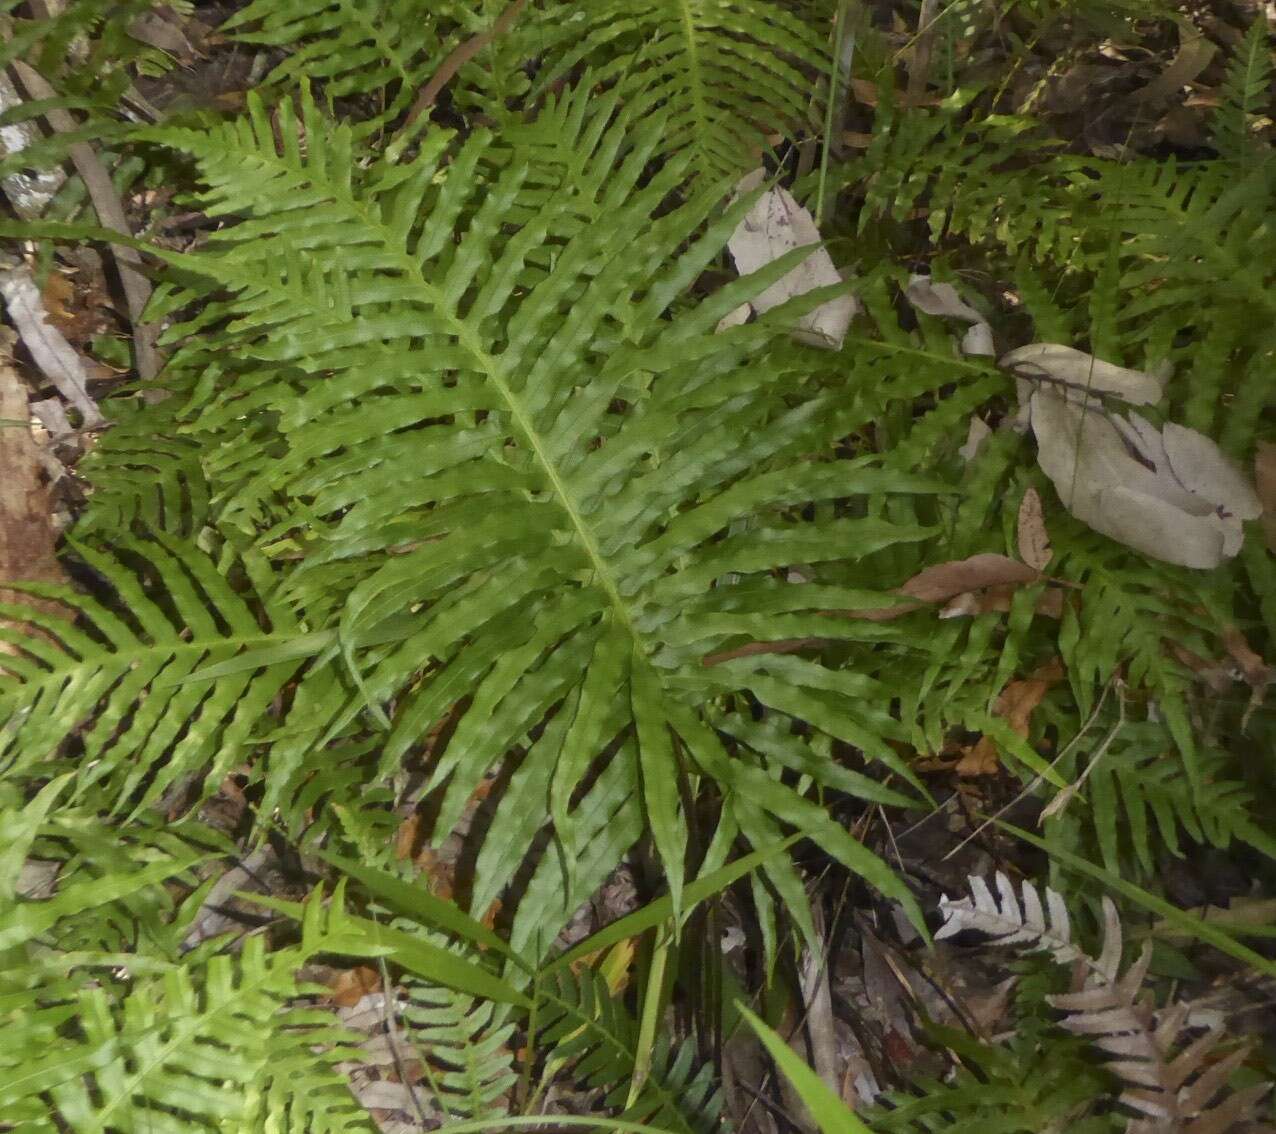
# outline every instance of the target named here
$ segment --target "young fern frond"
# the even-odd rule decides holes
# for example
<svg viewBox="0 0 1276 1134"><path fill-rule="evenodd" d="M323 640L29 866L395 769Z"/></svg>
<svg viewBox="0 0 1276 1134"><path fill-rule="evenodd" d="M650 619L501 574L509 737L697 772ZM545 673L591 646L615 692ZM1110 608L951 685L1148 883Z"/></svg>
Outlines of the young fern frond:
<svg viewBox="0 0 1276 1134"><path fill-rule="evenodd" d="M5 1033L6 1072L0 1087L0 1113L32 1130L171 1129L286 1130L309 1134L370 1134L376 1128L333 1065L354 1053L331 1013L299 1006L295 999L306 990L294 978L303 956L296 949L266 953L261 937L249 937L238 957L215 956L203 968L174 966L154 976L138 976L126 991L87 986L72 1002L44 1007L39 994Z"/></svg>
<svg viewBox="0 0 1276 1134"><path fill-rule="evenodd" d="M429 134L415 158L355 168L348 128L327 124L306 96L300 120L281 107L278 132L257 103L249 121L210 132L157 131L154 138L195 155L209 186L205 204L213 215L239 215L190 266L223 286L236 350L273 370L274 382L227 390L200 412L224 417L241 397L279 423L282 451L227 504L247 515L268 500L307 552L286 583L290 602L310 612L345 594L332 624L357 691L315 702L295 728L317 741L346 734L367 707L396 702L379 764L389 774L413 754L434 725L466 699L457 725L431 756L425 790L442 793L436 837L453 827L485 773L520 746L526 775L547 798L570 877L595 821L577 790L603 766L612 813L636 794L678 899L689 831L677 785L694 769L722 786L729 811L750 843L770 842L778 821L806 828L849 867L909 905L912 899L885 866L803 795L731 756L701 707L746 689L781 717L801 718L914 780L888 741L904 734L876 680L796 658L748 658L706 668L700 660L739 635L787 637L827 606L852 605L862 592L831 587L735 589L721 579L766 580L794 563L855 560L932 530L830 506L811 521L793 511L806 502L933 492L934 484L870 461L831 461L833 441L862 422L863 407L807 386L801 352L768 323L713 333L721 316L792 266L787 259L694 305L681 295L722 246L748 201L711 220L727 187L688 182L685 156L647 173L666 133L659 115L637 125L610 100L586 109L584 92L545 122L580 140L579 175L478 132L457 148L445 133ZM500 892L527 853L519 799L508 796L490 827L476 891Z"/></svg>

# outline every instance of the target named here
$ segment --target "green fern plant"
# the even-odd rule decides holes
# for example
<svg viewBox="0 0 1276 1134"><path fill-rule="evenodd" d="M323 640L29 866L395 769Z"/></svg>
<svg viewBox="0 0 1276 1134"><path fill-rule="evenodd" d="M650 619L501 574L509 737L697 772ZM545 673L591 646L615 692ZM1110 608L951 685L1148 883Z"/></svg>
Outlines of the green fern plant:
<svg viewBox="0 0 1276 1134"><path fill-rule="evenodd" d="M151 137L195 156L210 186L203 201L211 214L244 216L187 265L229 295L210 309L229 322L217 342L257 365L218 391L186 429L248 411L277 424L279 443L265 463L251 434L218 459L249 474L213 491L224 523L258 538L262 551L299 548L279 596L326 631L298 633L298 652L339 645L341 666L317 674L321 696L297 692L306 714L283 722L321 760L322 745L381 722L380 775L392 773L463 696L470 703L443 750L432 754L425 790L442 790L437 832L450 830L484 774L517 745L527 748L519 772L548 803L570 876L595 817L575 793L600 756L606 764L610 814L639 798L676 899L686 867L687 819L678 785L700 774L719 784L727 804L713 850L719 862L738 831L757 846L775 841L779 823L811 825L834 854L888 892L912 901L882 865L799 794L729 753L700 706L746 689L779 714L808 719L912 779L887 741L903 734L899 722L861 702L872 681L792 657L703 666L700 659L739 635L788 637L819 608L860 601L864 590L776 588L767 576L811 557L847 559L927 535L927 527L835 510L810 523L792 511L804 501L932 491L932 484L870 462L832 462L831 444L861 421L862 408L807 386L801 352L766 323L715 336L713 326L738 300L788 269L788 260L693 305L679 297L720 248L745 203L709 220L725 190L705 184L660 215L654 210L685 182L691 158L670 159L646 183L640 179L665 135L662 117L637 125L615 97L590 108L584 90L550 108L541 128L577 150L573 165L478 134L457 148L439 131L411 159L389 154L356 176L349 128L324 121L307 97L299 119L284 105L278 119L282 150L260 106L248 122L208 132L157 130ZM527 849L521 803L513 793L502 802L487 841L510 836L479 862L477 893L499 892ZM735 575L754 580L748 589L715 582ZM721 534L747 517L748 538Z"/></svg>
<svg viewBox="0 0 1276 1134"><path fill-rule="evenodd" d="M1229 66L1222 90L1223 100L1214 119L1213 144L1221 157L1246 171L1264 156L1252 137L1252 119L1270 106L1269 88L1273 69L1269 30L1265 19L1255 19Z"/></svg>
<svg viewBox="0 0 1276 1134"><path fill-rule="evenodd" d="M149 541L117 542L116 556L82 544L77 550L82 561L99 573L109 591L104 601L60 587L32 585L22 589L44 598L58 600L83 623L19 606L6 605L0 636L18 650L3 663L11 676L0 693L5 777L18 782L46 777L71 762L63 745L70 731L82 730L76 794L92 793L136 814L175 790L177 805L187 806L183 791L199 797L206 781L213 789L243 755L257 725L298 667L296 660L254 667L210 680L187 681L200 668L227 660L246 647L254 649L296 640L297 622L285 606L265 602L266 625L251 600L235 591L223 573L236 566L230 557L219 564L189 544L160 537ZM133 569L120 560L128 554Z"/></svg>

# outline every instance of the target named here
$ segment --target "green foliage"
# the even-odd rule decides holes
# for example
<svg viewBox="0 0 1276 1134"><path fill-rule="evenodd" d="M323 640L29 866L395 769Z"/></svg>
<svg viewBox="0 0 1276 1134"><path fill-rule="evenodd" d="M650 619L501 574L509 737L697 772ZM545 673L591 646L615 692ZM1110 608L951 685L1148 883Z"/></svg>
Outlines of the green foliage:
<svg viewBox="0 0 1276 1134"><path fill-rule="evenodd" d="M711 1065L697 1063L693 1039L675 1045L665 1035L658 1039L637 1098L630 1102L627 1097L636 1072L638 1025L599 975L587 968L578 975L562 968L536 989L541 1003L538 1032L540 1047L547 1054L548 1068L561 1077L564 1073L581 1086L604 1091L606 1104L616 1108L623 1118L682 1134L707 1134L718 1127L721 1100Z"/></svg>
<svg viewBox="0 0 1276 1134"><path fill-rule="evenodd" d="M1030 1134L1065 1123L1069 1130L1093 1134L1123 1129L1123 1125L1106 1116L1077 1117L1105 1087L1105 1076L1082 1057L1083 1043L1077 1040L1054 1040L1047 1045L1048 1055L1032 1040L1013 1039L1007 1046L984 1045L962 1032L931 1026L932 1038L961 1059L952 1076L944 1080L924 1079L916 1084L917 1095L892 1094L866 1116L873 1129L881 1133L939 1131L967 1134L993 1129L1011 1134Z"/></svg>
<svg viewBox="0 0 1276 1134"><path fill-rule="evenodd" d="M1255 820L1271 807L1271 712L1203 691L1199 676L1237 626L1270 658L1276 629L1276 579L1258 539L1210 577L1150 563L1066 517L1035 465L1030 438L1002 427L969 459L960 452L972 415L998 427L1014 416L1014 382L990 360L961 355L951 322L911 309L902 290L922 262L989 318L999 346L1053 340L1168 375L1165 417L1206 432L1243 463L1269 435L1276 174L1257 131L1270 81L1269 39L1259 21L1230 59L1208 161L1095 158L961 64L963 39L1054 35L1070 19L1132 34L1157 5L946 4L937 34L951 74L940 106L919 108L893 93L890 40L863 35L880 98L864 153L797 181L799 198L825 201L827 245L864 308L837 352L795 344L787 330L826 290L719 333L720 320L801 262L800 252L737 281L723 250L748 205L733 189L775 131L800 144L824 121L832 6L741 0L694 3L249 3L227 30L277 63L242 117L208 113L137 130L117 113L134 62L157 64L127 31L140 6L83 0L50 22L15 20L3 52L39 66L83 124L0 168L50 164L78 137L104 139L197 182L181 200L217 223L187 254L161 248L153 317L166 321L165 401L129 390L105 402L115 423L78 469L93 491L66 552L80 586L21 588L44 605L0 607L0 888L0 1121L33 1130L371 1130L343 1069L362 1053L306 976L312 963L384 965L396 1034L422 1065L441 1114L493 1124L552 1084L570 1083L613 1116L686 1133L718 1129L722 1102L695 1028L645 1046L625 993L558 944L560 932L634 848L668 884L642 929L681 921L728 861L766 849L750 879L767 973L816 934L799 859L814 847L922 922L908 887L843 821L844 813L928 806L916 764L967 732L996 738L1005 768L1041 795L1083 781L1044 833L1056 861L1152 886L1160 856L1265 839ZM1112 1128L1106 1075L1075 1041L1048 1035L1045 994L1028 976L1015 1040L999 1046L936 1031L956 1070L893 1092L870 1120L884 1130ZM198 869L233 849L191 817L232 775L248 806L242 828L293 842L353 891L260 901L272 924L237 941L186 946L209 886ZM866 617L922 568L982 553L1016 554L1015 511L1029 486L1045 497L1061 617L1039 608L1044 582L974 616L941 620L929 605L889 620ZM387 854L409 809L430 846L464 839L464 910L421 895L422 880ZM993 712L1008 683L1057 658L1066 672L1020 736ZM457 48L490 30L510 15L411 125L407 112ZM87 64L65 65L79 36Z"/></svg>
<svg viewBox="0 0 1276 1134"><path fill-rule="evenodd" d="M210 185L203 202L212 215L241 214L190 267L222 288L220 346L251 365L203 404L186 433L253 411L279 430L268 460L252 430L222 447L222 523L258 537L259 550L301 549L281 596L334 634L345 669L316 675L324 696L301 693L283 729L319 740L382 721L380 775L393 772L463 697L469 705L434 758L424 790L442 789L437 831L451 830L480 781L517 744L527 751L478 861L476 889L486 902L506 885L535 831L519 801L529 789L544 794L568 863L576 862L591 833L593 803L575 805L574 793L600 757L610 816L638 796L678 900L688 831L677 783L693 769L720 782L740 831L757 846L775 841L777 820L824 831L828 849L890 893L904 894L883 866L800 796L729 755L721 737L702 723L700 706L745 689L780 714L808 720L908 776L888 742L904 732L886 713L831 700L870 693L872 681L791 657L703 667L700 659L738 636L789 637L821 606L855 601L856 591L768 587L767 573L844 548L860 557L928 534L925 525L831 512L812 521L793 513L803 501L932 492L933 484L871 461L831 462L831 442L863 421L864 408L812 387L795 352L766 324L716 336L715 322L743 296L780 274L783 264L695 305L678 297L718 250L743 205L734 206L678 251L722 200L723 189L704 185L658 216L654 211L686 177L687 161L672 160L646 185L638 181L667 125L658 115L637 126L612 100L587 108L584 92L551 106L537 128L508 146L479 132L457 149L439 132L410 160L385 159L356 174L351 133L304 101L300 119L281 108L279 148L266 115L212 132L160 131L152 136L194 155ZM713 581L733 574L756 584L712 591ZM720 535L747 518L748 537ZM574 168L555 158L575 146ZM332 642L298 627L297 638ZM392 721L379 707L395 698Z"/></svg>
<svg viewBox="0 0 1276 1134"><path fill-rule="evenodd" d="M1213 143L1220 156L1246 170L1262 158L1261 149L1256 145L1252 135L1252 120L1264 110L1264 103L1272 73L1272 56L1269 32L1266 19L1256 18L1237 53L1230 63L1222 90L1223 101L1216 114L1214 124Z"/></svg>
<svg viewBox="0 0 1276 1134"><path fill-rule="evenodd" d="M61 749L69 732L81 729L76 795L92 792L116 808L146 809L172 790L198 792L208 778L213 788L244 754L254 728L299 665L295 657L248 668L209 680L188 680L199 668L228 660L244 648L258 650L297 640L297 623L287 608L267 600L252 602L236 592L222 572L235 566L232 558L219 565L187 543L158 537L150 541L118 541L114 555L80 545L79 558L101 575L106 601L58 587L31 585L27 592L61 601L84 621L77 625L56 614L41 614L10 604L2 613L21 622L0 627L0 636L22 652L5 658L5 667L13 676L0 699L5 775L25 779L46 775L70 755Z"/></svg>

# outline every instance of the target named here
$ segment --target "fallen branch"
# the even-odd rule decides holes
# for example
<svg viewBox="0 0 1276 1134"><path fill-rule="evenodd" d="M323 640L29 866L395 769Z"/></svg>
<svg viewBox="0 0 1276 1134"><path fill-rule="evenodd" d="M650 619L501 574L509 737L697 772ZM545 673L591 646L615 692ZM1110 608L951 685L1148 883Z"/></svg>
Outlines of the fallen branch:
<svg viewBox="0 0 1276 1134"><path fill-rule="evenodd" d="M164 362L156 346L157 330L141 320L151 294L151 285L141 270L141 256L134 248L116 244L113 249L132 324L138 373L145 380L154 379ZM127 222L121 201L106 169L91 146L84 141L69 144L68 154L84 182L101 225L130 237L134 236ZM56 98L56 93L39 73L19 59L11 64L30 98L39 100ZM74 118L62 108L50 108L44 112L49 125L57 133L70 134L79 128Z"/></svg>

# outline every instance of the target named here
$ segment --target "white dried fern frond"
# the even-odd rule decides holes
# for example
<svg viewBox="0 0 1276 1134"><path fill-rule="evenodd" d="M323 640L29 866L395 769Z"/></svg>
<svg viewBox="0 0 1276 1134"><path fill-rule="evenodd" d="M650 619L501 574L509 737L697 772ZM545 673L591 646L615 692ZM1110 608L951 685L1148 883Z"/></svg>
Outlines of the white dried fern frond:
<svg viewBox="0 0 1276 1134"><path fill-rule="evenodd" d="M1088 970L1077 991L1046 997L1050 1005L1064 1014L1062 1027L1085 1038L1106 1056L1106 1066L1124 1086L1120 1101L1137 1115L1127 1127L1127 1134L1222 1134L1251 1117L1270 1087L1268 1083L1228 1093L1227 1082L1246 1057L1245 1047L1211 1060L1223 1032L1214 1028L1189 1041L1182 1035L1189 1007L1176 1003L1159 1012L1141 992L1151 958L1151 943L1145 945L1138 959L1122 974L1123 933L1116 905L1104 896L1104 942L1099 958L1093 958L1071 942L1070 921L1062 895L1047 887L1043 899L1032 882L1022 882L1020 895L1004 873L995 874L996 896L982 877L970 876L971 897L955 901L943 896L939 907L946 920L934 937L939 940L970 929L984 934L996 945L1016 945L1031 951L1048 951L1059 964L1082 964Z"/></svg>
<svg viewBox="0 0 1276 1134"><path fill-rule="evenodd" d="M1044 889L1044 902L1036 887L1029 880L1021 883L1022 897L1016 893L1014 885L1000 870L994 877L997 894L993 894L986 881L978 875L969 876L971 896L956 901L944 895L938 905L945 918L943 926L934 934L937 941L967 930L977 931L992 938L997 946L1019 945L1033 951L1047 950L1060 964L1085 963L1093 967L1097 964L1071 941L1071 926L1065 902L1058 892L1048 887ZM1098 964L1108 963L1099 973L1114 973L1120 957L1121 944L1120 927L1114 906L1105 898L1105 948ZM1115 959L1111 958L1113 940L1115 944Z"/></svg>

